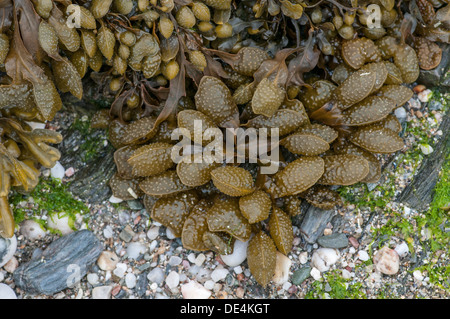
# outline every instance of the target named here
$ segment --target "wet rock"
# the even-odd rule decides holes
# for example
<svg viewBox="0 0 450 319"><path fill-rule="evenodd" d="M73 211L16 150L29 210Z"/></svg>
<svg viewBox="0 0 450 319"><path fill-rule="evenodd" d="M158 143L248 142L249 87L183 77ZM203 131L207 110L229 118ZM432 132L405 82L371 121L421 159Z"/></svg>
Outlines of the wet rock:
<svg viewBox="0 0 450 319"><path fill-rule="evenodd" d="M306 214L301 224L300 228L302 235L306 242L311 244L315 243L318 238L322 235L324 230L335 214L335 210L324 210L310 205L306 212Z"/></svg>
<svg viewBox="0 0 450 319"><path fill-rule="evenodd" d="M17 297L13 289L8 286L8 285L1 283L0 284L0 299L17 299Z"/></svg>
<svg viewBox="0 0 450 319"><path fill-rule="evenodd" d="M0 237L0 268L2 267L13 257L17 247L17 240L15 235L11 238L4 238Z"/></svg>
<svg viewBox="0 0 450 319"><path fill-rule="evenodd" d="M43 252L39 258L32 259L18 267L14 273L14 281L19 288L31 294L39 294L52 295L78 282L81 278L85 276L89 267L96 261L103 249L102 245L95 235L90 231L86 230L82 230L60 238L51 243Z"/></svg>
<svg viewBox="0 0 450 319"><path fill-rule="evenodd" d="M236 240L234 244L234 246L232 254L226 255L221 255L222 261L227 265L230 267L234 267L240 265L247 257L247 249L249 241L244 242L237 240Z"/></svg>
<svg viewBox="0 0 450 319"><path fill-rule="evenodd" d="M292 278L292 283L295 285L299 285L305 280L309 277L312 269L311 267L302 267L294 272Z"/></svg>
<svg viewBox="0 0 450 319"><path fill-rule="evenodd" d="M142 297L145 295L147 288L148 283L147 274L139 274L137 277L136 288L135 286L135 291L138 297Z"/></svg>
<svg viewBox="0 0 450 319"><path fill-rule="evenodd" d="M340 248L344 248L348 246L349 241L346 235L341 233L336 233L326 236L319 237L316 242L323 247L328 248L334 248L338 249Z"/></svg>

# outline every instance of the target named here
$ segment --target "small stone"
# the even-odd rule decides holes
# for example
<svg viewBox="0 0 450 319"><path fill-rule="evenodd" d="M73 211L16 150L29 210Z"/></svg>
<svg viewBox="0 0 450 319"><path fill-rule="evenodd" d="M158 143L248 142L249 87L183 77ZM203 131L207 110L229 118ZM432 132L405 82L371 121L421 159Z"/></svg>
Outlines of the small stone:
<svg viewBox="0 0 450 319"><path fill-rule="evenodd" d="M206 289L204 286L197 282L193 280L192 280L187 283L182 285L181 288L181 292L184 299L208 299L211 295L212 294L210 290Z"/></svg>
<svg viewBox="0 0 450 319"><path fill-rule="evenodd" d="M342 272L342 277L345 279L349 279L351 278L351 274L347 269L343 269L341 270Z"/></svg>
<svg viewBox="0 0 450 319"><path fill-rule="evenodd" d="M126 250L128 257L128 259L138 259L139 256L144 254L147 250L147 249L146 245L143 244L138 242L134 242L129 244Z"/></svg>
<svg viewBox="0 0 450 319"><path fill-rule="evenodd" d="M329 270L332 265L336 263L339 259L340 258L340 254L338 250L337 249L327 248L320 248L313 253L311 260L311 266L317 268L320 272L324 272Z"/></svg>
<svg viewBox="0 0 450 319"><path fill-rule="evenodd" d="M275 284L278 285L282 285L288 281L289 277L289 270L292 264L292 262L288 257L281 253L277 251L276 256L276 260L275 271L274 275L272 279Z"/></svg>
<svg viewBox="0 0 450 319"><path fill-rule="evenodd" d="M150 282L158 284L161 284L164 280L164 271L160 268L154 268L148 273L147 278Z"/></svg>
<svg viewBox="0 0 450 319"><path fill-rule="evenodd" d="M227 269L223 268L216 268L211 274L211 279L215 282L221 281L225 279L229 272Z"/></svg>
<svg viewBox="0 0 450 319"><path fill-rule="evenodd" d="M420 85L416 85L413 89L414 93L418 94L419 93L425 90L426 89L425 85L419 84Z"/></svg>
<svg viewBox="0 0 450 319"><path fill-rule="evenodd" d="M211 290L213 290L215 285L215 281L213 280L207 280L203 285L206 289Z"/></svg>
<svg viewBox="0 0 450 319"><path fill-rule="evenodd" d="M108 251L103 251L100 255L97 261L97 264L101 270L107 271L111 271L115 269L118 262L119 262L119 258L114 252Z"/></svg>
<svg viewBox="0 0 450 319"><path fill-rule="evenodd" d="M112 195L109 199L109 202L114 203L119 203L123 202L123 200Z"/></svg>
<svg viewBox="0 0 450 319"><path fill-rule="evenodd" d="M46 232L42 227L40 224L35 221L30 219L31 220L26 220L21 223L20 226L20 233L27 239L31 241L43 239L46 235Z"/></svg>
<svg viewBox="0 0 450 319"><path fill-rule="evenodd" d="M127 225L121 232L119 235L119 238L124 241L126 242L130 242L134 236L135 234L135 233L132 229L130 225Z"/></svg>
<svg viewBox="0 0 450 319"><path fill-rule="evenodd" d="M165 280L166 285L171 289L172 289L176 288L179 284L180 280L180 278L179 274L175 271L171 271L167 276Z"/></svg>
<svg viewBox="0 0 450 319"><path fill-rule="evenodd" d="M200 253L196 258L194 262L196 266L201 266L206 259L206 256L202 253Z"/></svg>
<svg viewBox="0 0 450 319"><path fill-rule="evenodd" d="M399 256L396 251L387 247L383 247L374 255L373 259L375 266L376 270L384 274L389 275L393 275L397 273L399 269Z"/></svg>
<svg viewBox="0 0 450 319"><path fill-rule="evenodd" d="M433 148L430 145L426 144L421 144L420 147L421 150L424 155L428 155L432 153L433 152Z"/></svg>
<svg viewBox="0 0 450 319"><path fill-rule="evenodd" d="M242 273L243 271L242 267L241 266L237 266L233 268L233 271L238 275Z"/></svg>
<svg viewBox="0 0 450 319"><path fill-rule="evenodd" d="M311 267L302 267L294 272L292 278L292 283L295 285L299 285L305 280L309 277L312 269Z"/></svg>
<svg viewBox="0 0 450 319"><path fill-rule="evenodd" d="M75 172L73 167L71 167L65 170L65 176L69 177L73 176Z"/></svg>
<svg viewBox="0 0 450 319"><path fill-rule="evenodd" d="M17 299L17 297L13 289L8 286L8 285L1 283L0 284L0 299L4 300L5 299Z"/></svg>
<svg viewBox="0 0 450 319"><path fill-rule="evenodd" d="M400 122L403 122L406 118L407 114L405 109L402 107L398 107L400 108L395 109L394 113L397 118Z"/></svg>
<svg viewBox="0 0 450 319"><path fill-rule="evenodd" d="M183 259L178 256L171 256L168 263L169 263L170 266L176 266L181 264L182 260Z"/></svg>
<svg viewBox="0 0 450 319"><path fill-rule="evenodd" d="M87 279L89 283L93 286L96 286L99 282L99 276L95 273L90 273L87 275Z"/></svg>
<svg viewBox="0 0 450 319"><path fill-rule="evenodd" d="M337 248L335 249L343 248L347 247L349 242L347 237L345 234L339 233L336 233L326 236L319 237L317 240L318 244L326 248Z"/></svg>
<svg viewBox="0 0 450 319"><path fill-rule="evenodd" d="M316 269L318 268L313 267L310 272L311 277L312 277L316 280L320 280L321 278L321 274L320 270Z"/></svg>
<svg viewBox="0 0 450 319"><path fill-rule="evenodd" d="M98 286L100 287L95 287L92 291L92 299L109 299L111 298L112 286Z"/></svg>
<svg viewBox="0 0 450 319"><path fill-rule="evenodd" d="M159 227L153 227L149 229L147 233L147 237L151 240L155 240L159 235Z"/></svg>
<svg viewBox="0 0 450 319"><path fill-rule="evenodd" d="M423 117L423 113L420 111L416 111L415 114L417 118L422 118Z"/></svg>
<svg viewBox="0 0 450 319"><path fill-rule="evenodd" d="M132 273L127 273L127 275L125 277L125 282L126 286L130 289L132 289L136 286L137 280L136 276Z"/></svg>
<svg viewBox="0 0 450 319"><path fill-rule="evenodd" d="M430 89L426 89L417 94L419 100L422 102L428 102L432 95L432 91Z"/></svg>
<svg viewBox="0 0 450 319"><path fill-rule="evenodd" d="M176 238L175 234L168 228L166 228L166 235L169 240L174 239Z"/></svg>
<svg viewBox="0 0 450 319"><path fill-rule="evenodd" d="M246 260L247 256L247 249L249 241L243 242L239 240L235 240L234 246L232 254L225 255L221 255L221 258L224 263L230 267L234 267L239 265Z"/></svg>
<svg viewBox="0 0 450 319"><path fill-rule="evenodd" d="M301 264L305 264L308 260L308 252L305 251L299 254L299 261Z"/></svg>
<svg viewBox="0 0 450 319"><path fill-rule="evenodd" d="M369 260L370 258L367 252L363 250L359 250L357 256L359 260L364 261L364 262Z"/></svg>
<svg viewBox="0 0 450 319"><path fill-rule="evenodd" d="M9 238L4 238L0 237L0 268L4 266L14 255L16 251L17 247L17 240L15 234L13 237Z"/></svg>
<svg viewBox="0 0 450 319"><path fill-rule="evenodd" d="M112 227L109 225L108 225L104 228L103 232L103 236L107 239L112 238L114 234Z"/></svg>
<svg viewBox="0 0 450 319"><path fill-rule="evenodd" d="M2 267L9 273L14 273L14 271L18 268L19 264L18 260L14 257L13 257Z"/></svg>
<svg viewBox="0 0 450 319"><path fill-rule="evenodd" d="M142 298L145 294L147 289L148 281L147 277L145 274L141 274L137 276L137 281L135 289L136 294L140 297Z"/></svg>
<svg viewBox="0 0 450 319"><path fill-rule="evenodd" d="M113 274L118 277L121 278L123 278L124 277L127 270L127 265L124 263L117 263L117 264L114 270L113 269Z"/></svg>
<svg viewBox="0 0 450 319"><path fill-rule="evenodd" d="M409 248L407 244L408 243L402 242L394 248L394 249L401 258L402 258L406 257L409 252Z"/></svg>
<svg viewBox="0 0 450 319"><path fill-rule="evenodd" d="M47 223L47 227L58 231L63 235L67 235L74 232L73 226L72 225L74 224L74 220L72 216L62 214L58 213L48 214L49 217Z"/></svg>
<svg viewBox="0 0 450 319"><path fill-rule="evenodd" d="M424 277L420 270L415 270L413 273L413 275L414 279L420 282L423 281Z"/></svg>
<svg viewBox="0 0 450 319"><path fill-rule="evenodd" d="M350 243L354 248L358 248L359 247L359 243L357 239L352 236L348 238L348 239Z"/></svg>
<svg viewBox="0 0 450 319"><path fill-rule="evenodd" d="M50 169L50 173L52 178L58 179L62 180L65 175L65 170L64 168L58 160L55 165Z"/></svg>

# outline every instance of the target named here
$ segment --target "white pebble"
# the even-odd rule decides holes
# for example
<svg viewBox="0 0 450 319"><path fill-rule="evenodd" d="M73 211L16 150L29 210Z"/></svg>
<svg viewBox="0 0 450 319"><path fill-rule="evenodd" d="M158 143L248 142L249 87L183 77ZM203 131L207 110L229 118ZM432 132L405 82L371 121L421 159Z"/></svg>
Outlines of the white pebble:
<svg viewBox="0 0 450 319"><path fill-rule="evenodd" d="M166 228L166 235L168 239L172 239L176 238L175 234L168 228Z"/></svg>
<svg viewBox="0 0 450 319"><path fill-rule="evenodd" d="M340 254L338 250L337 249L327 248L320 248L313 253L311 260L311 265L316 268L321 272L324 272L329 270L332 265L336 263L339 259L340 258Z"/></svg>
<svg viewBox="0 0 450 319"><path fill-rule="evenodd" d="M419 93L418 94L418 99L422 102L428 102L430 98L432 95L432 91L430 89L426 89Z"/></svg>
<svg viewBox="0 0 450 319"><path fill-rule="evenodd" d="M213 280L208 280L203 284L205 285L203 285L206 289L211 290L213 289L215 285L215 281Z"/></svg>
<svg viewBox="0 0 450 319"><path fill-rule="evenodd" d="M239 240L236 240L234 244L233 253L228 255L221 255L222 261L227 265L230 267L234 267L239 265L246 260L247 256L247 249L249 241L243 242Z"/></svg>
<svg viewBox="0 0 450 319"><path fill-rule="evenodd" d="M394 112L394 113L398 120L402 121L402 120L406 119L406 110L402 107L397 108Z"/></svg>
<svg viewBox="0 0 450 319"><path fill-rule="evenodd" d="M275 284L278 285L282 285L288 281L289 277L289 270L292 263L292 262L288 257L281 253L277 251L276 256L276 262L275 271L274 275L272 279Z"/></svg>
<svg viewBox="0 0 450 319"><path fill-rule="evenodd" d="M305 252L300 253L299 257L299 261L301 264L305 264L308 260L308 252L304 251Z"/></svg>
<svg viewBox="0 0 450 319"><path fill-rule="evenodd" d="M65 175L65 170L64 168L58 160L56 163L50 170L51 177L62 180Z"/></svg>
<svg viewBox="0 0 450 319"><path fill-rule="evenodd" d="M243 270L241 266L237 266L233 268L233 270L236 274L240 274L244 271Z"/></svg>
<svg viewBox="0 0 450 319"><path fill-rule="evenodd" d="M103 236L107 239L112 238L114 233L113 232L112 226L108 225L104 228L103 232Z"/></svg>
<svg viewBox="0 0 450 319"><path fill-rule="evenodd" d="M159 227L153 227L149 229L147 233L147 237L151 240L153 240L157 238L159 234Z"/></svg>
<svg viewBox="0 0 450 319"><path fill-rule="evenodd" d="M432 147L430 145L426 144L421 144L420 147L421 150L424 155L428 155L432 153L434 151Z"/></svg>
<svg viewBox="0 0 450 319"><path fill-rule="evenodd" d="M181 292L183 296L184 299L208 299L211 295L211 291L207 289L202 285L199 283L195 281L192 280L187 283L182 285L181 288Z"/></svg>
<svg viewBox="0 0 450 319"><path fill-rule="evenodd" d="M100 287L95 287L92 291L92 299L110 299L111 297L112 286L98 286Z"/></svg>
<svg viewBox="0 0 450 319"><path fill-rule="evenodd" d="M145 253L147 249L146 245L143 244L138 242L134 242L129 244L126 250L128 257L128 259L136 259L141 255Z"/></svg>
<svg viewBox="0 0 450 319"><path fill-rule="evenodd" d="M423 281L424 277L420 270L415 270L413 273L413 277L418 281Z"/></svg>
<svg viewBox="0 0 450 319"><path fill-rule="evenodd" d="M29 121L24 121L33 129L31 130L38 129L45 129L46 123L35 122Z"/></svg>
<svg viewBox="0 0 450 319"><path fill-rule="evenodd" d="M310 274L312 278L316 279L314 280L319 280L321 277L321 273L317 268L313 267L311 270Z"/></svg>
<svg viewBox="0 0 450 319"><path fill-rule="evenodd" d="M282 287L283 289L287 291L292 285L290 282L285 282Z"/></svg>
<svg viewBox="0 0 450 319"><path fill-rule="evenodd" d="M351 278L351 274L348 270L344 269L342 269L342 277L345 279L349 279Z"/></svg>
<svg viewBox="0 0 450 319"><path fill-rule="evenodd" d="M170 289L176 288L179 284L180 280L179 275L176 271L171 271L167 276L165 280L165 282Z"/></svg>
<svg viewBox="0 0 450 319"><path fill-rule="evenodd" d="M361 251L358 251L357 257L362 261L368 261L370 258L367 252L363 250L359 250Z"/></svg>
<svg viewBox="0 0 450 319"><path fill-rule="evenodd" d="M27 239L32 241L41 239L45 237L46 233L46 231L42 228L40 224L35 221L30 219L31 220L26 220L21 223L20 226L20 233Z"/></svg>
<svg viewBox="0 0 450 319"><path fill-rule="evenodd" d="M16 251L17 247L17 239L15 235L13 237L6 239L0 237L0 254L1 252L0 261L0 268L4 266L14 255Z"/></svg>
<svg viewBox="0 0 450 319"><path fill-rule="evenodd" d="M130 289L133 289L136 285L137 280L136 276L132 273L127 273L127 275L125 277L125 282L126 286Z"/></svg>
<svg viewBox="0 0 450 319"><path fill-rule="evenodd" d="M181 264L182 260L183 259L178 256L171 256L168 262L170 266L176 266L180 264Z"/></svg>
<svg viewBox="0 0 450 319"><path fill-rule="evenodd" d="M98 284L99 282L99 276L95 273L90 273L87 275L87 279L90 284L94 286Z"/></svg>
<svg viewBox="0 0 450 319"><path fill-rule="evenodd" d="M206 256L202 253L200 253L196 258L194 262L197 266L201 266L204 262L206 260Z"/></svg>
<svg viewBox="0 0 450 319"><path fill-rule="evenodd" d="M188 261L191 263L195 263L196 257L194 253L190 253L187 257Z"/></svg>
<svg viewBox="0 0 450 319"><path fill-rule="evenodd" d="M161 284L164 280L164 271L160 268L154 268L148 273L147 278L150 282L158 284Z"/></svg>
<svg viewBox="0 0 450 319"><path fill-rule="evenodd" d="M109 202L114 203L119 203L123 202L123 200L119 198L112 195L109 199Z"/></svg>
<svg viewBox="0 0 450 319"><path fill-rule="evenodd" d="M127 265L124 263L118 263L117 262L116 267L113 272L113 274L120 278L122 278L124 277L127 270Z"/></svg>
<svg viewBox="0 0 450 319"><path fill-rule="evenodd" d="M400 257L406 257L409 251L409 249L408 245L404 242L402 242L402 243L396 246L395 249L395 250L399 256Z"/></svg>
<svg viewBox="0 0 450 319"><path fill-rule="evenodd" d="M0 284L0 299L17 299L17 297L13 289L8 286L8 285L1 283Z"/></svg>
<svg viewBox="0 0 450 319"><path fill-rule="evenodd" d="M217 282L225 279L229 272L227 269L223 268L216 268L211 274L211 279L215 282Z"/></svg>
<svg viewBox="0 0 450 319"><path fill-rule="evenodd" d="M64 215L64 213L54 213L49 215L49 218L47 222L47 227L60 231L62 235L66 235L71 233L74 231L71 226L72 224L73 226L74 221L72 217L68 215Z"/></svg>

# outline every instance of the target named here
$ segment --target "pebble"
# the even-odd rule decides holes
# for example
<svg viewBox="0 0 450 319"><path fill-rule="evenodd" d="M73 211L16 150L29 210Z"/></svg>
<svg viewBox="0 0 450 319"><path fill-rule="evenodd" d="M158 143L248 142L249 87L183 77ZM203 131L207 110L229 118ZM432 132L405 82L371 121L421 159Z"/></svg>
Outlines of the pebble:
<svg viewBox="0 0 450 319"><path fill-rule="evenodd" d="M180 281L180 275L175 271L171 271L167 276L165 280L166 285L171 289L173 289L177 287L179 285Z"/></svg>
<svg viewBox="0 0 450 319"><path fill-rule="evenodd" d="M158 267L153 269L148 273L147 278L148 280L153 283L160 284L164 281L164 271L160 268Z"/></svg>
<svg viewBox="0 0 450 319"><path fill-rule="evenodd" d="M192 280L187 283L182 285L181 288L181 292L184 299L207 299L211 296L212 292L199 283L193 280Z"/></svg>
<svg viewBox="0 0 450 319"><path fill-rule="evenodd" d="M338 249L340 248L344 248L348 246L349 241L346 235L342 233L335 233L330 235L324 236L322 236L317 239L317 243L323 247L328 248L334 248Z"/></svg>
<svg viewBox="0 0 450 319"><path fill-rule="evenodd" d="M424 277L420 270L416 270L413 272L413 276L415 279L416 280L420 282L423 281Z"/></svg>
<svg viewBox="0 0 450 319"><path fill-rule="evenodd" d="M403 122L406 118L407 114L405 109L402 107L398 107L400 108L395 109L394 113L397 118L400 122Z"/></svg>
<svg viewBox="0 0 450 319"><path fill-rule="evenodd" d="M370 258L367 252L363 250L359 250L357 256L359 260L364 261L364 262L369 260Z"/></svg>
<svg viewBox="0 0 450 319"><path fill-rule="evenodd" d="M289 277L289 270L292 264L292 262L288 257L281 253L277 251L276 256L276 262L274 275L272 279L275 284L278 285L282 285L288 281Z"/></svg>
<svg viewBox="0 0 450 319"><path fill-rule="evenodd" d="M213 280L207 280L204 284L203 286L207 289L209 290L213 290L215 285L215 281Z"/></svg>
<svg viewBox="0 0 450 319"><path fill-rule="evenodd" d="M118 262L119 262L119 258L114 252L110 251L103 251L97 261L97 264L101 270L107 271L111 271L115 269Z"/></svg>
<svg viewBox="0 0 450 319"><path fill-rule="evenodd" d="M301 264L305 264L308 260L308 252L305 251L299 254L299 261Z"/></svg>
<svg viewBox="0 0 450 319"><path fill-rule="evenodd" d="M147 249L146 245L136 242L134 242L129 244L126 250L128 257L128 259L138 259L139 256L144 254L145 253Z"/></svg>
<svg viewBox="0 0 450 319"><path fill-rule="evenodd" d="M320 280L321 278L321 274L320 270L316 269L318 268L313 267L310 272L311 277L312 277L316 280Z"/></svg>
<svg viewBox="0 0 450 319"><path fill-rule="evenodd" d="M312 268L307 266L308 267L303 267L295 271L292 276L292 283L295 285L299 285L310 276Z"/></svg>
<svg viewBox="0 0 450 319"><path fill-rule="evenodd" d="M103 236L107 239L112 238L114 234L112 227L109 225L108 225L104 228L103 232Z"/></svg>
<svg viewBox="0 0 450 319"><path fill-rule="evenodd" d="M225 279L229 272L227 269L223 268L217 268L213 270L211 274L211 279L215 282L221 281Z"/></svg>
<svg viewBox="0 0 450 319"><path fill-rule="evenodd" d="M119 203L123 202L123 200L112 195L109 199L109 202L112 203Z"/></svg>
<svg viewBox="0 0 450 319"><path fill-rule="evenodd" d="M62 180L65 175L65 170L64 168L58 160L55 165L50 169L50 173L52 178L58 179Z"/></svg>
<svg viewBox="0 0 450 319"><path fill-rule="evenodd" d="M166 228L166 235L169 240L174 239L176 238L175 234L168 228Z"/></svg>
<svg viewBox="0 0 450 319"><path fill-rule="evenodd" d="M1 283L0 284L0 299L17 299L17 297L13 289L8 286L8 285Z"/></svg>
<svg viewBox="0 0 450 319"><path fill-rule="evenodd" d="M9 273L14 273L14 271L18 268L19 264L18 260L14 257L12 257L3 267L3 269L7 271Z"/></svg>
<svg viewBox="0 0 450 319"><path fill-rule="evenodd" d="M396 251L387 247L383 247L374 255L373 260L375 265L375 269L380 272L387 275L393 275L397 273L399 269L399 256Z"/></svg>
<svg viewBox="0 0 450 319"><path fill-rule="evenodd" d="M135 235L135 233L131 227L132 226L128 225L124 227L124 228L119 235L119 238L124 241L128 243L129 242L130 242Z"/></svg>
<svg viewBox="0 0 450 319"><path fill-rule="evenodd" d="M200 253L196 258L194 262L196 264L194 265L201 266L203 264L206 259L206 256L202 253Z"/></svg>
<svg viewBox="0 0 450 319"><path fill-rule="evenodd" d="M401 258L402 258L406 257L409 252L409 248L407 244L404 242L402 242L394 248L394 249Z"/></svg>
<svg viewBox="0 0 450 319"><path fill-rule="evenodd" d="M98 285L99 281L99 277L98 274L94 273L90 273L87 275L87 279L89 283L93 286L94 286Z"/></svg>
<svg viewBox="0 0 450 319"><path fill-rule="evenodd" d="M421 150L424 155L428 155L432 153L434 151L432 147L430 145L426 144L421 144L420 147Z"/></svg>
<svg viewBox="0 0 450 319"><path fill-rule="evenodd" d="M41 239L45 237L46 235L46 231L42 228L40 224L35 221L30 219L31 220L26 220L21 223L20 226L20 233L28 240L32 241Z"/></svg>
<svg viewBox="0 0 450 319"><path fill-rule="evenodd" d="M124 277L127 270L127 265L124 263L117 263L115 269L113 270L113 274L116 276L120 278L122 278Z"/></svg>
<svg viewBox="0 0 450 319"><path fill-rule="evenodd" d="M242 267L241 266L237 266L233 268L233 271L238 275L242 273L243 271Z"/></svg>
<svg viewBox="0 0 450 319"><path fill-rule="evenodd" d="M342 277L345 279L350 279L352 277L350 272L346 269L342 269L341 272L342 270Z"/></svg>
<svg viewBox="0 0 450 319"><path fill-rule="evenodd" d="M155 240L159 235L159 227L153 227L148 230L147 235L148 239L153 240Z"/></svg>
<svg viewBox="0 0 450 319"><path fill-rule="evenodd" d="M171 256L168 263L169 263L170 266L176 266L181 264L182 260L183 259L178 256Z"/></svg>
<svg viewBox="0 0 450 319"><path fill-rule="evenodd" d="M137 282L137 277L132 273L127 273L127 275L125 277L125 282L126 286L130 289L132 289L136 286Z"/></svg>
<svg viewBox="0 0 450 319"><path fill-rule="evenodd" d="M417 95L417 96L420 101L424 103L424 102L428 102L432 95L432 91L430 89L426 89L422 91Z"/></svg>
<svg viewBox="0 0 450 319"><path fill-rule="evenodd" d="M92 299L109 299L111 298L112 286L101 286L93 288L92 293Z"/></svg>
<svg viewBox="0 0 450 319"><path fill-rule="evenodd" d="M233 253L231 254L225 255L221 255L221 258L224 263L230 267L234 267L239 265L246 260L247 256L247 249L249 241L244 242L237 240L236 240L234 244Z"/></svg>
<svg viewBox="0 0 450 319"><path fill-rule="evenodd" d="M337 249L327 248L320 248L313 253L311 260L311 265L316 268L321 272L324 272L329 270L332 265L336 263L339 259L340 258L340 254L338 250Z"/></svg>
<svg viewBox="0 0 450 319"><path fill-rule="evenodd" d="M73 167L71 167L65 170L65 176L69 177L73 176L75 172Z"/></svg>
<svg viewBox="0 0 450 319"><path fill-rule="evenodd" d="M72 217L68 215L66 215L59 213L54 213L48 215L47 227L53 229L58 230L63 235L67 235L74 232L74 231L71 226L71 224L72 226L74 221Z"/></svg>
<svg viewBox="0 0 450 319"><path fill-rule="evenodd" d="M349 241L354 248L358 248L359 247L359 243L357 239L355 237L351 236L350 238L349 236Z"/></svg>
<svg viewBox="0 0 450 319"><path fill-rule="evenodd" d="M17 240L15 234L13 237L9 238L4 238L0 237L0 268L4 266L14 255L16 251L17 247Z"/></svg>

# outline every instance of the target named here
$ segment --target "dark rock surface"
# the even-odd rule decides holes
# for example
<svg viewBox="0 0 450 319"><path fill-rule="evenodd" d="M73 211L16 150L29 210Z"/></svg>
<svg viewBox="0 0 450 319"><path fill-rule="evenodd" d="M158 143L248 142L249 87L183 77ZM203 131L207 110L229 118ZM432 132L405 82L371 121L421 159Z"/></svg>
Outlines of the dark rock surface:
<svg viewBox="0 0 450 319"><path fill-rule="evenodd" d="M85 276L90 266L96 261L103 249L103 246L97 237L89 230L81 230L60 238L51 243L40 255L35 256L29 261L21 265L14 273L14 281L19 288L31 294L39 294L52 295L60 291L76 284Z"/></svg>
<svg viewBox="0 0 450 319"><path fill-rule="evenodd" d="M341 233L335 233L326 236L322 236L317 239L317 243L323 247L328 248L334 248L338 249L347 247L349 242L347 237L345 234Z"/></svg>
<svg viewBox="0 0 450 319"><path fill-rule="evenodd" d="M308 206L304 217L300 225L300 229L302 236L306 242L311 244L315 243L318 238L323 235L323 232L327 224L331 221L333 217L336 213L335 210L325 210L312 206Z"/></svg>

